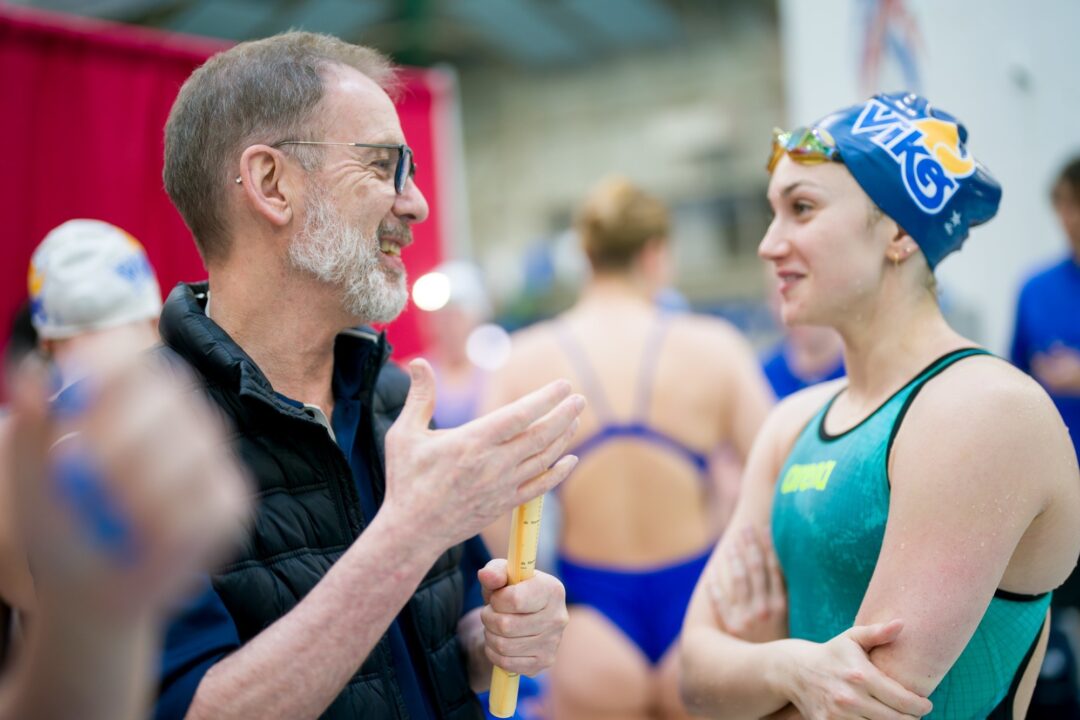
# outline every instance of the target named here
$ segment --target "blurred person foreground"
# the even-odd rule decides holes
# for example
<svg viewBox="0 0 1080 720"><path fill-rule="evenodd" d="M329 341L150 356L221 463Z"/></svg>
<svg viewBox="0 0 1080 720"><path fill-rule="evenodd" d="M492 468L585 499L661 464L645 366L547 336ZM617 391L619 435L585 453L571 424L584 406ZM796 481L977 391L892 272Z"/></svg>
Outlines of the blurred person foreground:
<svg viewBox="0 0 1080 720"><path fill-rule="evenodd" d="M227 558L244 532L251 496L246 476L226 443L226 427L206 402L189 371L165 352L147 353L146 335L126 327L156 319L156 283L143 276L131 287L121 275L127 261L146 263L138 243L115 227L93 221L72 221L53 231L39 247L30 276L34 323L47 356L31 353L9 371L14 394L9 415L0 426L0 487L3 493L0 595L17 610L12 656L0 697L0 718L133 720L146 717L154 694L154 658L161 645L163 620L189 590L197 574ZM107 332L110 341L80 343L77 338ZM61 392L60 362L66 379L78 377Z"/></svg>

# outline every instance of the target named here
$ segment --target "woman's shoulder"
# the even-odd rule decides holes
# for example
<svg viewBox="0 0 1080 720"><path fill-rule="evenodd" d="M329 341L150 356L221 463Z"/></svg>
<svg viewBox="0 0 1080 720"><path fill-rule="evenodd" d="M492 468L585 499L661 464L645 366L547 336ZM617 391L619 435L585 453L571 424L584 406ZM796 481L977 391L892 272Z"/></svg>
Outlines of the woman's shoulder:
<svg viewBox="0 0 1080 720"><path fill-rule="evenodd" d="M1043 388L1035 380L1003 358L988 354L968 357L949 366L941 374L941 381L928 383L921 394L926 397L920 402L935 408L935 415L960 413L969 414L977 412L983 414L983 423L992 423L997 416L1012 422L1019 420L1038 423L1060 418L1052 401Z"/></svg>
<svg viewBox="0 0 1080 720"><path fill-rule="evenodd" d="M1022 479L1028 484L1043 481L1053 484L1075 474L1075 458L1067 430L1053 402L1038 383L1003 359L987 355L967 358L950 366L925 386L911 406L898 435L895 453L914 448L917 453L948 459L971 466L994 467L994 474L1009 484Z"/></svg>
<svg viewBox="0 0 1080 720"><path fill-rule="evenodd" d="M819 383L800 390L782 399L771 411L765 421L759 434L759 442L770 444L778 455L786 458L798 437L815 416L847 383L845 377L836 380Z"/></svg>
<svg viewBox="0 0 1080 720"><path fill-rule="evenodd" d="M735 372L737 377L741 375L741 371L751 367L756 371L760 371L760 362L757 353L747 336L731 322L719 317L688 313L671 316L668 333L674 356L682 358L685 363L708 374L717 371Z"/></svg>

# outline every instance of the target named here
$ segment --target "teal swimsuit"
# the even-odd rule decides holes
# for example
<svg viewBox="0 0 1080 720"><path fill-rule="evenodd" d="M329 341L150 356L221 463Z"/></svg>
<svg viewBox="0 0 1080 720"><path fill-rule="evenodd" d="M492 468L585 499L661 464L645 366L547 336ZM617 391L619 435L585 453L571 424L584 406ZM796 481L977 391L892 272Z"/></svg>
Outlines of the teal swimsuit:
<svg viewBox="0 0 1080 720"><path fill-rule="evenodd" d="M778 479L771 522L774 542L788 589L790 637L823 643L852 627L879 557L889 510L890 492L887 463L891 446L906 411L924 384L954 362L975 355L988 355L984 350L966 349L947 354L930 365L857 426L839 435L829 435L824 422L835 397L818 412L799 436ZM1033 653L1050 603L1050 592L1037 596L1019 595L998 590L970 641L930 698L935 707L929 718L1011 718L1015 688Z"/></svg>

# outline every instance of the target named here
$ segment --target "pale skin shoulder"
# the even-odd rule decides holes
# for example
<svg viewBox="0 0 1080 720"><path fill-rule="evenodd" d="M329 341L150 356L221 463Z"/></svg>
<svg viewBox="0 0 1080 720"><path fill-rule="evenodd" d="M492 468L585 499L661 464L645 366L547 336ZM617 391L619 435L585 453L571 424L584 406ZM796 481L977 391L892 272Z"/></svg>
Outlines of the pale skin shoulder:
<svg viewBox="0 0 1080 720"><path fill-rule="evenodd" d="M727 411L729 422L725 423L725 429L740 452L742 459L746 458L753 440L774 403L775 398L763 374L755 351L742 333L728 321L706 315L686 314L674 318L670 333L677 352L699 365L695 377L711 378L717 393L718 406Z"/></svg>
<svg viewBox="0 0 1080 720"><path fill-rule="evenodd" d="M931 693L968 643L997 588L1024 594L1039 594L1062 583L1075 565L1080 544L1080 528L1072 520L1080 510L1080 479L1066 428L1049 398L1036 382L996 358L968 358L929 382L913 403L895 439L890 460L891 504L881 555L856 621L858 625L903 618L905 628L896 642L876 648L870 655L875 665L907 687L925 696ZM942 588L955 588L963 592L942 592Z"/></svg>

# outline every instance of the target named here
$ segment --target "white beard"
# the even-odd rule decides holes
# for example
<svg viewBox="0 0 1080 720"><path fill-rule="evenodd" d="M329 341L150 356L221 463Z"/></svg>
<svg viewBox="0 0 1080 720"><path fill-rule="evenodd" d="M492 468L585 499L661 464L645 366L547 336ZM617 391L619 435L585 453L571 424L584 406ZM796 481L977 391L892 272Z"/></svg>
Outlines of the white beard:
<svg viewBox="0 0 1080 720"><path fill-rule="evenodd" d="M405 273L386 268L381 263L378 237L381 226L374 237L365 236L360 229L346 220L332 203L322 188L313 186L303 227L289 245L289 262L293 268L306 272L321 281L342 287L342 309L361 323L384 323L395 319L403 310L408 298Z"/></svg>

